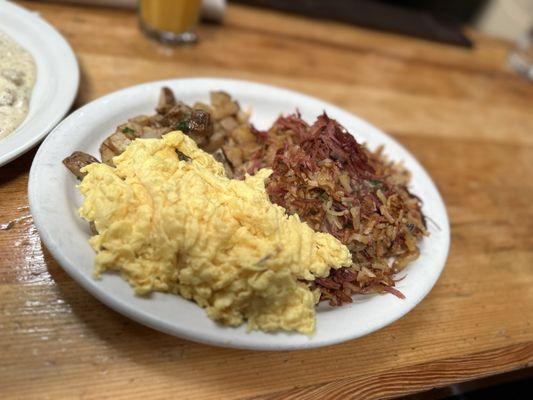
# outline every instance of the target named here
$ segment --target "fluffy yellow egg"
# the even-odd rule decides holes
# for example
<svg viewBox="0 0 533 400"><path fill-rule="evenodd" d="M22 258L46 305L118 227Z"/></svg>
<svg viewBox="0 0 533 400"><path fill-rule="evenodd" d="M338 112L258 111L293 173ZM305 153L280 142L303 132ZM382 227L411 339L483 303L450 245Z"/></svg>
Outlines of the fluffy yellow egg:
<svg viewBox="0 0 533 400"><path fill-rule="evenodd" d="M79 187L85 199L79 213L84 219L94 222L97 232L89 241L96 253L95 276L107 270L119 271L139 295L157 291L175 293L192 300L205 309L209 317L223 324L237 326L246 322L249 329L297 331L308 335L315 330L315 307L319 296L301 281L328 276L331 269L351 264L350 251L330 234L315 232L296 215L288 216L283 208L270 202L263 183L272 171L265 169L240 181L226 178L223 166L210 155L199 149L192 139L178 131L169 133L161 139L136 139L121 156L114 157L115 168L96 162L84 168L86 175Z"/></svg>

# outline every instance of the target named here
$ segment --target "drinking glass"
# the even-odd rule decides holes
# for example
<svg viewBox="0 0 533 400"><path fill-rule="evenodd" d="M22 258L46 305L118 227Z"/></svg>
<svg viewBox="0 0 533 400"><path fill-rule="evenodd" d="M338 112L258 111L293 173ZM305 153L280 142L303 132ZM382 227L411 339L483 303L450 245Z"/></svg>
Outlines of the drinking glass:
<svg viewBox="0 0 533 400"><path fill-rule="evenodd" d="M140 0L139 5L139 18L141 29L149 36L161 42L169 44L186 43L196 42L197 36L194 31L199 19L201 6L201 0Z"/></svg>
<svg viewBox="0 0 533 400"><path fill-rule="evenodd" d="M514 49L511 50L508 57L509 64L513 67L514 70L532 80L533 80L533 26L529 31L519 38Z"/></svg>

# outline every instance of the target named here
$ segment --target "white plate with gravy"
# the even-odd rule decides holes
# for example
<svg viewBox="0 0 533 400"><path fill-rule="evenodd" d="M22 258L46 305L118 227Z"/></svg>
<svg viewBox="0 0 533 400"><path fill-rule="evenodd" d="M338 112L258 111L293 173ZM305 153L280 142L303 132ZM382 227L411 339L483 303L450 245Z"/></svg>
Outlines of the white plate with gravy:
<svg viewBox="0 0 533 400"><path fill-rule="evenodd" d="M66 40L48 23L37 14L5 0L0 0L0 167L26 152L42 140L70 109L77 93L79 81L79 68L73 52Z"/></svg>

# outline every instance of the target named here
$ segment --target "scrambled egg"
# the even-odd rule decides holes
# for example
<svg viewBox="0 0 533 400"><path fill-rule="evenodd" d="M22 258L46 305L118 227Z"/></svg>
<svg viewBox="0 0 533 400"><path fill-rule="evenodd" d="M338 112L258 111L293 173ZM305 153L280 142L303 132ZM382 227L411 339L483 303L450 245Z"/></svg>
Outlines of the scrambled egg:
<svg viewBox="0 0 533 400"><path fill-rule="evenodd" d="M226 178L223 166L201 149L187 136L176 130L159 139L137 139L120 155L114 158L115 169L105 164L93 163L82 170L87 173L79 187L85 199L80 211L81 217L94 222L98 234L89 240L96 253L95 273L97 277L106 270L118 270L139 295L157 291L175 293L192 300L205 309L209 318L234 327L247 321L249 329L297 331L306 334L313 334L315 326L315 307L319 294L300 281L327 276L330 269L349 265L351 261L349 250L330 234L315 232L296 215L288 216L283 208L270 202L263 183L272 170L264 169L242 181Z"/></svg>

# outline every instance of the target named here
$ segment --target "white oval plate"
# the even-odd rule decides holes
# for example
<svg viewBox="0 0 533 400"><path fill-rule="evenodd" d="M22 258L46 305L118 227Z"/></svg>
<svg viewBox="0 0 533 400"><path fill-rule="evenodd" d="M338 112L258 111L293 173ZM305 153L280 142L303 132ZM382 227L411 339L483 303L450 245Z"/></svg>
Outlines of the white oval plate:
<svg viewBox="0 0 533 400"><path fill-rule="evenodd" d="M47 248L72 278L101 301L117 311L141 323L161 331L195 341L215 345L248 349L279 350L320 347L360 337L383 327L398 319L418 304L428 293L438 278L444 266L449 246L449 224L444 204L432 180L413 156L392 138L361 119L326 102L295 92L258 83L225 79L198 78L153 82L115 92L90 103L66 118L48 137L41 146L31 168L29 184L29 201L35 223ZM78 149L97 156L100 144L117 126L131 117L144 113L153 114L160 90L164 85L172 88L179 99L191 104L197 101L207 101L209 90L226 90L245 108L252 107L252 122L260 128L267 128L280 113L289 113L298 108L304 119L311 122L324 111L344 125L357 139L373 148L384 143L387 156L398 161L402 160L413 175L412 189L424 202L423 210L439 227L429 224L431 235L422 241L420 258L406 269L407 276L397 284L406 297L403 301L392 295L359 296L352 304L337 308L321 305L317 313L316 334L312 337L296 334L283 333L269 334L255 331L248 334L244 327L236 328L223 327L208 319L203 310L193 303L174 295L156 293L149 298L136 297L127 283L117 275L105 274L101 281L92 278L94 254L88 243L90 233L88 225L76 213L83 199L76 188L77 180L62 164L62 159Z"/></svg>
<svg viewBox="0 0 533 400"><path fill-rule="evenodd" d="M0 29L7 34L30 53L33 57L37 68L36 80L31 97L29 111L24 121L16 130L6 137L0 140L0 167L26 152L43 139L50 130L60 121L70 108L75 98L79 82L79 71L77 62L73 52L66 40L48 23L36 14L5 0L0 0Z"/></svg>

